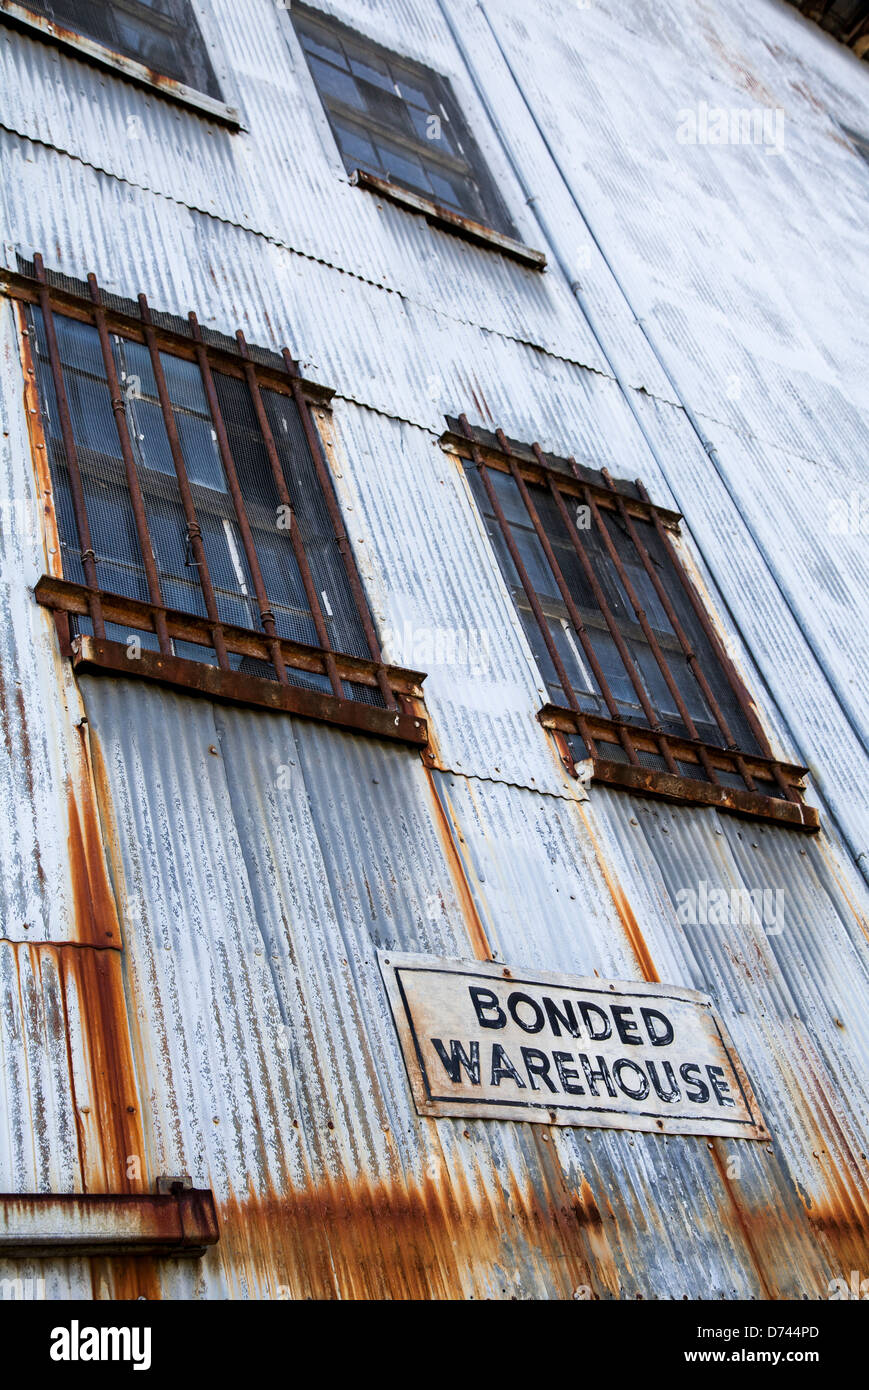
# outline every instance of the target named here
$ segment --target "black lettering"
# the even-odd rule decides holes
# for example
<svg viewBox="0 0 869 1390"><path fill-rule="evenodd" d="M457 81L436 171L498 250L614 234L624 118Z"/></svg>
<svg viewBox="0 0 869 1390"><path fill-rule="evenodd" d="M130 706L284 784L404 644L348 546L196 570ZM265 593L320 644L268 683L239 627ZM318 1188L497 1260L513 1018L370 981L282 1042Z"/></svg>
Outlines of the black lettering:
<svg viewBox="0 0 869 1390"><path fill-rule="evenodd" d="M646 1025L650 1040L653 1046L666 1046L674 1040L674 1029L668 1018L657 1010L649 1008L642 1008L640 1012ZM663 1024L664 1032L656 1033L653 1023L653 1018Z"/></svg>
<svg viewBox="0 0 869 1390"><path fill-rule="evenodd" d="M539 1076L553 1093L558 1089L549 1077L550 1067L550 1061L546 1054L540 1050L535 1048L522 1047L521 1050L531 1086L534 1091L539 1089L535 1081L535 1076Z"/></svg>
<svg viewBox="0 0 869 1390"><path fill-rule="evenodd" d="M497 996L493 991L479 987L469 987L469 992L480 1027L489 1028L503 1028L506 1023L506 1017L503 1011L499 1006ZM495 1018L487 1016L494 1010Z"/></svg>
<svg viewBox="0 0 869 1390"><path fill-rule="evenodd" d="M535 1000L523 993L514 991L507 998L507 1008L512 1018L522 1030L533 1034L541 1031L545 1023L545 1017L543 1011ZM524 1022L518 1015L517 1011L520 1004L526 1005L533 1011L534 1019L532 1023Z"/></svg>
<svg viewBox="0 0 869 1390"><path fill-rule="evenodd" d="M642 1041L637 1025L633 1018L625 1019L625 1015L633 1015L633 1009L629 1006L612 1006L611 1011L620 1040L625 1044L641 1045Z"/></svg>
<svg viewBox="0 0 869 1390"><path fill-rule="evenodd" d="M664 1102L673 1103L681 1099L681 1092L675 1076L672 1064L668 1061L664 1061L662 1065L668 1085L668 1090L664 1090L658 1077L657 1064L647 1060L646 1065L650 1079L658 1096Z"/></svg>
<svg viewBox="0 0 869 1390"><path fill-rule="evenodd" d="M476 1040L470 1043L470 1056L467 1055L463 1046L458 1040L450 1039L450 1054L448 1055L441 1039L432 1037L432 1044L438 1055L450 1080L457 1084L461 1082L462 1067L467 1072L468 1078L473 1085L480 1085L480 1067L479 1044Z"/></svg>
<svg viewBox="0 0 869 1390"><path fill-rule="evenodd" d="M723 1107L735 1107L735 1101L730 1092L729 1086L725 1078L725 1073L721 1067L711 1065L707 1065L706 1070L713 1091L719 1104Z"/></svg>
<svg viewBox="0 0 869 1390"><path fill-rule="evenodd" d="M562 1000L563 1013L556 1005L553 1000L548 997L544 997L543 1002L551 1029L555 1037L561 1037L561 1024L573 1038L580 1037L580 1030L572 1002L566 998Z"/></svg>
<svg viewBox="0 0 869 1390"><path fill-rule="evenodd" d="M580 1053L579 1057L590 1092L594 1097L599 1095L596 1083L602 1080L610 1096L615 1098L617 1093L612 1081L604 1058L600 1055L596 1059L598 1070L593 1069L587 1055Z"/></svg>
<svg viewBox="0 0 869 1390"><path fill-rule="evenodd" d="M503 1077L511 1077L520 1089L525 1089L526 1085L507 1055L503 1047L499 1044L493 1044L490 1084L498 1087Z"/></svg>
<svg viewBox="0 0 869 1390"><path fill-rule="evenodd" d="M556 1050L553 1055L562 1090L570 1094L585 1095L583 1086L575 1084L578 1080L579 1074L573 1064L574 1060L572 1054Z"/></svg>
<svg viewBox="0 0 869 1390"><path fill-rule="evenodd" d="M700 1075L701 1069L698 1064L684 1063L680 1066L680 1074L686 1085L696 1087L696 1091L686 1090L686 1098L695 1103L704 1104L709 1100L710 1092Z"/></svg>
<svg viewBox="0 0 869 1390"><path fill-rule="evenodd" d="M617 1060L613 1065L613 1072L620 1087L625 1094L636 1100L644 1100L649 1094L650 1088L644 1071L638 1064L628 1059L623 1058ZM640 1075L639 1087L635 1091L629 1087L623 1079L622 1072L629 1067Z"/></svg>
<svg viewBox="0 0 869 1390"><path fill-rule="evenodd" d="M610 1037L612 1030L608 1019L603 1010L593 1003L583 1002L579 1004L579 1009L588 1034L591 1040L602 1040ZM593 1012L603 1027L603 1031L599 1032L594 1031L590 1017Z"/></svg>

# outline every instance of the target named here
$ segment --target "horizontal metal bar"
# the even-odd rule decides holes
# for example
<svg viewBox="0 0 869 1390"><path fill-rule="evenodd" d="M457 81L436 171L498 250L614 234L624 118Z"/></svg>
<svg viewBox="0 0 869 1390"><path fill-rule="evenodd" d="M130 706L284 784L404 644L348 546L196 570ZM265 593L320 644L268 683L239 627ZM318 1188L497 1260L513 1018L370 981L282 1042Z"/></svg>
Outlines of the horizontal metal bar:
<svg viewBox="0 0 869 1390"><path fill-rule="evenodd" d="M806 804L678 776L668 772L595 758L591 760L593 780L641 794L687 804L706 805L752 818L770 820L814 833L821 826L817 809Z"/></svg>
<svg viewBox="0 0 869 1390"><path fill-rule="evenodd" d="M351 176L351 184L367 189L411 211L423 214L432 223L457 234L470 241L499 251L529 268L540 270L545 269L547 261L544 253L527 247L522 243L470 218L454 212L428 198L361 169L356 169Z"/></svg>
<svg viewBox="0 0 869 1390"><path fill-rule="evenodd" d="M0 1256L40 1258L110 1254L137 1255L159 1255L196 1258L220 1240L215 1200L210 1189L188 1189L166 1194L25 1193L21 1194L0 1194Z"/></svg>
<svg viewBox="0 0 869 1390"><path fill-rule="evenodd" d="M677 531L683 515L631 495L616 479L612 489L591 479L577 477L573 472L565 471L570 465L565 459L565 470L538 462L544 454L535 455L532 448L511 444L509 457L502 449L481 441L477 436L475 443L485 466L504 472L510 472L509 461L511 457L518 463L526 482L542 486L549 486L550 478L563 493L581 498L584 487L589 489L599 507L613 513L617 510L615 496L620 497L629 513L642 520L651 520L656 515L665 526ZM443 450L469 459L469 442L467 436L447 430L438 439Z"/></svg>
<svg viewBox="0 0 869 1390"><path fill-rule="evenodd" d="M776 769L795 790L799 791L809 773L807 768L756 754L733 750L675 735L668 735L668 741L676 758L680 761L700 764L699 751L702 746L718 770L738 772L736 757L742 758L753 775L765 780L775 780ZM596 738L606 743L618 743L621 729L626 728L638 749L645 752L655 753L659 751L656 735L648 728L629 721L614 721L598 714L585 712L584 717ZM545 727L566 732L578 732L573 711L569 708L547 703L538 713L538 720Z"/></svg>
<svg viewBox="0 0 869 1390"><path fill-rule="evenodd" d="M273 711L282 711L423 748L428 742L427 723L424 718L377 707L328 694L239 673L223 671L218 667L147 650L132 658L125 644L81 635L72 640L72 664L77 673L90 671L147 680L227 703L250 705Z"/></svg>
<svg viewBox="0 0 869 1390"><path fill-rule="evenodd" d="M52 576L43 576L34 588L35 599L43 606L53 610L82 615L89 614L90 591L86 586ZM143 601L99 591L106 621L138 631L153 631L151 606ZM210 619L165 608L167 627L172 638L210 648L212 644ZM227 649L235 654L269 662L270 644L264 633L223 623L222 630ZM324 655L316 648L279 637L284 663L294 669L325 675ZM341 679L379 689L378 663L364 658L335 654ZM397 692L421 700L425 673L387 665L385 669L390 684Z"/></svg>

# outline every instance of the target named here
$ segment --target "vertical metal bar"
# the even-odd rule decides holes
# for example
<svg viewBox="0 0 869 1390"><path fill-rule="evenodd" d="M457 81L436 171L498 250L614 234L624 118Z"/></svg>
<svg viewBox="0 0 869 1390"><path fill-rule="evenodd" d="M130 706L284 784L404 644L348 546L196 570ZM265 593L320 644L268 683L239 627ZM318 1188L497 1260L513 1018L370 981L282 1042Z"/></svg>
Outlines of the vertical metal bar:
<svg viewBox="0 0 869 1390"><path fill-rule="evenodd" d="M269 648L277 679L283 685L289 684L274 617L265 588L237 474L202 334L196 315L192 312L188 315L198 364L218 444L218 448L229 488L256 597L263 630L269 640Z"/></svg>
<svg viewBox="0 0 869 1390"><path fill-rule="evenodd" d="M299 369L288 349L284 348L282 354L294 400L305 435L322 495L327 508L349 585L368 646L371 658L377 665L377 679L388 708L397 709L398 703L388 680L381 650L371 617L361 578L343 520L330 471L326 462L321 439L312 419L310 405L301 387Z"/></svg>
<svg viewBox="0 0 869 1390"><path fill-rule="evenodd" d="M541 465L545 469L549 487L575 551L632 686L636 694L651 731L655 734L659 749L669 770L681 775L644 687L643 682L625 642L575 525L570 515L553 473L547 469L539 444L532 446Z"/></svg>
<svg viewBox="0 0 869 1390"><path fill-rule="evenodd" d="M497 435L502 451L508 459L511 473L551 569L573 625L579 638L611 717L616 724L622 725L622 716L614 699L581 616L563 575L549 538L546 533L528 489L503 430L498 430ZM625 727L619 727L620 740L631 763L638 766L639 760L632 740Z"/></svg>
<svg viewBox="0 0 869 1390"><path fill-rule="evenodd" d="M96 568L96 559L91 537L82 478L78 458L49 291L42 256L37 252L34 256L35 273L39 286L38 296L45 330L49 360L56 396L61 434L69 477L71 498L85 580L89 590L89 611L95 637L105 639L105 628L100 597L100 586Z"/></svg>
<svg viewBox="0 0 869 1390"><path fill-rule="evenodd" d="M470 443L472 456L507 547L568 703L577 718L581 734L594 754L594 743L589 731L576 695L555 644L545 616L522 559L505 515L492 485L473 430L463 413L459 418L460 425Z"/></svg>
<svg viewBox="0 0 869 1390"><path fill-rule="evenodd" d="M290 512L290 540L315 628L319 646L323 650L326 669L333 692L339 698L345 698L322 608L299 531L294 517L290 495L263 402L255 369L250 359L243 332L239 329L236 334L243 365L245 379L269 462L280 503Z"/></svg>
<svg viewBox="0 0 869 1390"><path fill-rule="evenodd" d="M584 502L588 506L596 527L636 616L637 620L676 706L677 711L690 737L700 743L696 729L666 660L624 566L590 488L580 477L578 469L572 461L581 484L581 490ZM709 780L715 784L719 781L705 750L701 747L697 753Z"/></svg>
<svg viewBox="0 0 869 1390"><path fill-rule="evenodd" d="M139 294L138 301L146 345L148 349L159 401L175 470L186 521L187 535L193 554L207 615L211 623L212 640L219 666L225 670L231 669L202 537L171 401L167 387L149 306L145 294Z"/></svg>
<svg viewBox="0 0 869 1390"><path fill-rule="evenodd" d="M126 413L111 347L105 316L95 275L91 273L87 277L116 427L124 465L128 490L144 567L154 627L161 652L168 655L171 648L157 568L145 510L145 505L128 430Z"/></svg>
<svg viewBox="0 0 869 1390"><path fill-rule="evenodd" d="M717 701L686 633L679 620L669 596L656 571L650 555L608 470L604 468L600 471L613 496L621 519L651 581L669 622L686 658L688 666L725 740L728 749L736 753L735 761L739 772L749 790L756 790L755 783L743 760L738 754L737 745L723 712Z"/></svg>
<svg viewBox="0 0 869 1390"><path fill-rule="evenodd" d="M777 784L787 799L797 802L802 800L796 790L786 781L775 759L766 734L751 704L748 693L687 572L642 482L636 479L636 485L641 498L650 508L653 524L705 635L733 691L743 715L763 755L774 763L773 774Z"/></svg>

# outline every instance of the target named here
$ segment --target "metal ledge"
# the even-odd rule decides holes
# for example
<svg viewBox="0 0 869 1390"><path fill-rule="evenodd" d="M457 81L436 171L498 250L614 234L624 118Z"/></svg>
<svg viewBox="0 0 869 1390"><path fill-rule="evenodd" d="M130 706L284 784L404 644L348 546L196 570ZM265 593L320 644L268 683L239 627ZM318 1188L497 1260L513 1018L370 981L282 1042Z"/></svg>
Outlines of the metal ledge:
<svg viewBox="0 0 869 1390"><path fill-rule="evenodd" d="M84 1194L78 1193L0 1194L0 1257L49 1257L117 1254L122 1255L164 1255L197 1259L220 1238L214 1198L210 1189L191 1189L165 1194Z"/></svg>
<svg viewBox="0 0 869 1390"><path fill-rule="evenodd" d="M410 211L424 215L430 223L457 234L474 243L498 250L529 268L543 271L547 263L545 254L527 247L522 243L471 219L454 212L428 198L361 169L355 169L350 178L351 184L368 190L388 199Z"/></svg>
<svg viewBox="0 0 869 1390"><path fill-rule="evenodd" d="M706 805L754 819L763 819L806 831L817 832L821 826L816 808L803 803L770 797L744 790L716 785L662 771L594 758L590 760L593 780L637 793L684 804Z"/></svg>
<svg viewBox="0 0 869 1390"><path fill-rule="evenodd" d="M12 0L0 0L0 20L27 31L34 37L50 42L82 59L93 63L194 111L235 131L244 129L237 109L164 75L86 36L64 27Z"/></svg>
<svg viewBox="0 0 869 1390"><path fill-rule="evenodd" d="M427 722L414 716L295 686L285 686L264 678L246 675L198 662L144 649L132 659L125 644L81 635L72 641L72 663L76 672L94 672L145 680L173 687L189 694L205 696L223 702L241 704L308 717L347 729L422 747L427 744Z"/></svg>

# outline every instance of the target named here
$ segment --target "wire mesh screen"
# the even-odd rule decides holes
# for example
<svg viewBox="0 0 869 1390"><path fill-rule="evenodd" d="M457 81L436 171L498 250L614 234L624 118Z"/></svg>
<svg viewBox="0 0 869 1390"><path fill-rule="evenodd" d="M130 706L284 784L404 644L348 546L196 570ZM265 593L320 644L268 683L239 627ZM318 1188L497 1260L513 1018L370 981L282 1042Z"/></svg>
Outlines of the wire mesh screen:
<svg viewBox="0 0 869 1390"><path fill-rule="evenodd" d="M87 585L86 560L90 554L98 590L149 605L240 629L272 632L275 638L321 650L339 653L366 661L373 655L295 399L284 392L257 384L274 441L276 476L246 378L208 366L215 397L210 402L201 364L121 333L100 333L99 324L52 311L49 325L40 305L27 307L42 424L53 481L64 578ZM358 680L333 681L328 674L233 651L222 654L225 668L378 707L387 706L382 689ZM211 643L174 637L168 650L175 656L216 665L220 657ZM319 633L299 567L306 561L323 626ZM76 477L89 530L89 547L83 543L75 502ZM159 630L136 630L135 639L148 650L160 648ZM106 623L106 638L127 643L131 632L115 623ZM92 618L74 615L73 633L93 633ZM53 363L50 336L52 329L58 352ZM134 496L138 489L142 506L137 515ZM58 373L64 400L58 399Z"/></svg>
<svg viewBox="0 0 869 1390"><path fill-rule="evenodd" d="M713 631L656 510L640 485L622 489L605 472L593 488L587 471L572 463L550 467L537 444L520 459L502 431L481 441L462 416L457 423L468 446L465 463L470 485L532 651L563 730L576 729L584 745L579 754L675 778L794 800L797 796L773 757L746 694Z"/></svg>

